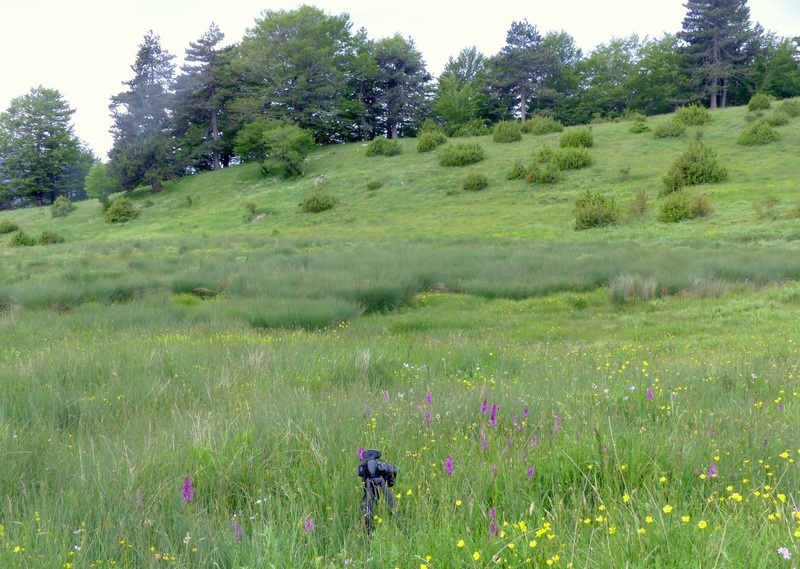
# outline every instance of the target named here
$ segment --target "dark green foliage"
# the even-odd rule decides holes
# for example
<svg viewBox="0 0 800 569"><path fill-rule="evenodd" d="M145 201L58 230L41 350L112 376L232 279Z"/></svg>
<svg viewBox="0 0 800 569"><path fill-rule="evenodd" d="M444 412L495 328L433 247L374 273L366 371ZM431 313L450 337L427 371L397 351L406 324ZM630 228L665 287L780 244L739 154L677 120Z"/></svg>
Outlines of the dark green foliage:
<svg viewBox="0 0 800 569"><path fill-rule="evenodd" d="M699 142L693 142L687 148L682 155L677 158L662 181L664 185L661 194L665 195L680 190L683 186L707 183L715 183L725 180L728 175L727 169L718 164L715 151Z"/></svg>
<svg viewBox="0 0 800 569"><path fill-rule="evenodd" d="M485 173L478 172L470 172L464 179L462 185L463 189L467 191L477 191L485 189L488 185L489 181Z"/></svg>
<svg viewBox="0 0 800 569"><path fill-rule="evenodd" d="M33 237L27 234L24 230L20 229L9 241L9 246L13 247L32 246L36 245L36 239Z"/></svg>
<svg viewBox="0 0 800 569"><path fill-rule="evenodd" d="M559 142L559 146L563 148L571 147L578 148L587 148L593 146L593 135L591 129L588 127L574 127L566 130L562 135Z"/></svg>
<svg viewBox="0 0 800 569"><path fill-rule="evenodd" d="M779 108L788 114L792 118L800 116L800 97L795 97L793 98L784 100Z"/></svg>
<svg viewBox="0 0 800 569"><path fill-rule="evenodd" d="M781 108L777 108L767 115L764 119L767 123L774 127L783 126L787 125L790 121L790 116L785 110Z"/></svg>
<svg viewBox="0 0 800 569"><path fill-rule="evenodd" d="M417 152L428 152L443 144L447 141L447 138L443 131L425 131L418 135Z"/></svg>
<svg viewBox="0 0 800 569"><path fill-rule="evenodd" d="M697 104L690 104L692 105L678 108L675 113L674 120L686 126L700 126L705 125L711 122L712 118L711 114L708 109Z"/></svg>
<svg viewBox="0 0 800 569"><path fill-rule="evenodd" d="M686 133L686 129L685 125L673 119L662 123L655 127L653 133L655 139L668 138L672 137L677 138L682 136Z"/></svg>
<svg viewBox="0 0 800 569"><path fill-rule="evenodd" d="M776 129L765 120L759 120L743 131L737 139L737 144L749 146L756 145L765 145L780 139L780 135Z"/></svg>
<svg viewBox="0 0 800 569"><path fill-rule="evenodd" d="M129 221L137 217L139 213L130 199L126 196L120 196L112 201L105 213L105 218L108 223L120 223Z"/></svg>
<svg viewBox="0 0 800 569"><path fill-rule="evenodd" d="M646 217L649 211L649 205L647 196L645 190L639 190L630 202L629 211L632 217L638 218L640 219Z"/></svg>
<svg viewBox="0 0 800 569"><path fill-rule="evenodd" d="M543 184L553 184L559 182L562 177L561 173L548 163L543 166L535 165L529 169L526 175L526 180L528 183Z"/></svg>
<svg viewBox="0 0 800 569"><path fill-rule="evenodd" d="M369 142L366 152L366 156L370 157L379 156L394 156L400 154L402 150L399 140L390 140L382 136L378 136Z"/></svg>
<svg viewBox="0 0 800 569"><path fill-rule="evenodd" d="M519 141L522 139L522 131L518 122L514 121L501 121L494 126L493 133L493 141L499 143L509 143Z"/></svg>
<svg viewBox="0 0 800 569"><path fill-rule="evenodd" d="M646 132L650 131L650 127L643 121L634 121L629 130L629 132L637 134Z"/></svg>
<svg viewBox="0 0 800 569"><path fill-rule="evenodd" d="M50 207L51 215L53 218L60 217L64 217L76 209L76 207L68 197L61 195L63 196L58 196Z"/></svg>
<svg viewBox="0 0 800 569"><path fill-rule="evenodd" d="M710 202L707 194L703 193L692 200L691 208L695 217L706 217L710 215L714 212L714 209Z"/></svg>
<svg viewBox="0 0 800 569"><path fill-rule="evenodd" d="M319 213L333 208L338 202L338 200L335 195L328 191L323 189L316 189L305 197L300 204L301 210L306 213Z"/></svg>
<svg viewBox="0 0 800 569"><path fill-rule="evenodd" d="M3 220L0 224L0 235L11 233L18 230L19 228L18 224L15 223L8 220Z"/></svg>
<svg viewBox="0 0 800 569"><path fill-rule="evenodd" d="M439 161L440 165L446 167L454 167L465 166L476 163L484 159L484 149L477 143L449 143L442 148Z"/></svg>
<svg viewBox="0 0 800 569"><path fill-rule="evenodd" d="M552 166L558 170L578 169L590 166L592 163L592 158L588 151L584 148L567 147L555 149L550 157L549 162Z"/></svg>
<svg viewBox="0 0 800 569"><path fill-rule="evenodd" d="M466 123L455 125L455 128L447 128L449 136L455 138L464 137L483 136L490 133L490 129L482 119L472 119Z"/></svg>
<svg viewBox="0 0 800 569"><path fill-rule="evenodd" d="M770 109L771 105L775 98L765 93L755 93L751 98L748 103L748 111L757 111L766 110Z"/></svg>
<svg viewBox="0 0 800 569"><path fill-rule="evenodd" d="M558 132L562 132L564 128L563 124L559 121L551 117L547 116L536 115L522 123L521 128L523 133L535 135L543 135Z"/></svg>
<svg viewBox="0 0 800 569"><path fill-rule="evenodd" d="M554 148L547 143L539 148L536 154L536 158L539 162L546 163L550 162L555 152Z"/></svg>
<svg viewBox="0 0 800 569"><path fill-rule="evenodd" d="M575 205L575 213L576 217L575 226L575 230L582 230L616 224L619 221L620 215L613 197L604 195L599 192L588 191L577 199Z"/></svg>
<svg viewBox="0 0 800 569"><path fill-rule="evenodd" d="M525 164L520 160L516 160L510 170L506 174L506 179L510 180L523 179L527 172Z"/></svg>
<svg viewBox="0 0 800 569"><path fill-rule="evenodd" d="M64 237L50 230L43 230L38 240L38 244L45 245L62 243L66 240Z"/></svg>
<svg viewBox="0 0 800 569"><path fill-rule="evenodd" d="M261 165L265 172L276 172L285 178L304 175L303 163L308 154L314 146L314 140L311 133L294 124L287 124L266 131L263 135L264 149L267 156Z"/></svg>
<svg viewBox="0 0 800 569"><path fill-rule="evenodd" d="M666 223L671 223L694 219L695 216L690 198L682 191L675 191L666 196L662 201L657 217L658 221Z"/></svg>
<svg viewBox="0 0 800 569"><path fill-rule="evenodd" d="M366 188L371 191L377 190L378 189L382 187L382 183L380 180L374 179L376 180L371 180L366 183Z"/></svg>

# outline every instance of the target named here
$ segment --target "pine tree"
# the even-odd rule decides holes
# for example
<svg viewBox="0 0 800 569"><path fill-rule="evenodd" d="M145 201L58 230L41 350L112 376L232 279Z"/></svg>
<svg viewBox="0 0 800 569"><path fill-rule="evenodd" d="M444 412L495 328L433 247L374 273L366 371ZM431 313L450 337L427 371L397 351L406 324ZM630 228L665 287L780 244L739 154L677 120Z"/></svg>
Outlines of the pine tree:
<svg viewBox="0 0 800 569"><path fill-rule="evenodd" d="M93 158L74 134L71 120L74 112L57 90L39 86L12 100L8 109L0 115L0 208L22 205L44 205L53 202L59 194L79 198L82 191L84 178Z"/></svg>
<svg viewBox="0 0 800 569"><path fill-rule="evenodd" d="M677 34L684 44L683 52L686 58L688 69L699 91L698 96L709 100L710 108L725 107L728 99L728 93L732 86L742 81L747 71L753 55L754 41L759 33L751 27L749 7L746 0L687 0L685 5L687 12L683 22L682 31Z"/></svg>
<svg viewBox="0 0 800 569"><path fill-rule="evenodd" d="M172 55L161 47L160 37L149 30L139 48L133 68L134 78L122 83L128 86L128 90L113 97L109 107L114 123L112 127L114 142L109 154L108 172L122 190L130 190L142 184L150 184L154 193L161 192L162 182L175 176L177 171L174 143L172 137L172 117L171 112L173 79L175 68Z"/></svg>

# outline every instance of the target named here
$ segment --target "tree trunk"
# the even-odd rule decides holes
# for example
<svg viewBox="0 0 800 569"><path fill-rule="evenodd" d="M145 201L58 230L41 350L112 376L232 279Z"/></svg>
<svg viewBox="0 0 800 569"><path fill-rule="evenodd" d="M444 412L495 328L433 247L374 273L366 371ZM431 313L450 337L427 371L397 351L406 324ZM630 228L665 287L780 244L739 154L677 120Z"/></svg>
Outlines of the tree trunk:
<svg viewBox="0 0 800 569"><path fill-rule="evenodd" d="M720 107L725 108L727 103L728 85L727 79L723 77L721 88L721 102Z"/></svg>
<svg viewBox="0 0 800 569"><path fill-rule="evenodd" d="M219 141L219 136L218 121L217 112L213 110L211 123L212 129L212 138L214 142L214 148L212 151L212 167L214 171L220 169L220 159L218 147Z"/></svg>
<svg viewBox="0 0 800 569"><path fill-rule="evenodd" d="M521 121L523 124L526 120L526 114L527 110L528 98L526 90L522 89L520 93L520 97L521 107L520 111L521 115Z"/></svg>

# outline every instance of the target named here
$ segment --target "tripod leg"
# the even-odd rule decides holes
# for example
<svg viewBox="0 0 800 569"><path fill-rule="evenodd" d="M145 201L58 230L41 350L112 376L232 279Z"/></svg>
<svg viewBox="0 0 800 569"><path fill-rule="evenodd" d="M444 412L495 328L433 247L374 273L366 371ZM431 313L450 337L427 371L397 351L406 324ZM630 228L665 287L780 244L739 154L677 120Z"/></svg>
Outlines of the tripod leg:
<svg viewBox="0 0 800 569"><path fill-rule="evenodd" d="M374 488L371 480L366 480L365 485L364 496L361 505L361 515L366 527L368 535L372 533L374 509Z"/></svg>

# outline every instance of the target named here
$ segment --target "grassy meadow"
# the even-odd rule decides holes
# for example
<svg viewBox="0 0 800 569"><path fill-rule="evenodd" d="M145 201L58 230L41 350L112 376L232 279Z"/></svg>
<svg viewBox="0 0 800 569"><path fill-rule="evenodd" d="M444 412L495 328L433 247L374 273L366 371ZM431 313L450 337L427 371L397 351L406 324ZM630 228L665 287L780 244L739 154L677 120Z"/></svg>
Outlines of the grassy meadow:
<svg viewBox="0 0 800 569"><path fill-rule="evenodd" d="M707 194L714 211L709 216L679 223L657 222L662 177L700 127L675 140L630 133L631 122L594 124L591 167L566 172L558 184L542 186L505 178L516 160L530 161L542 144L558 145L560 135L531 136L509 145L478 137L487 159L467 168L442 168L435 152L416 153L416 139L404 140L400 156L367 158L362 143L320 148L308 159L306 177L286 181L264 176L249 164L181 179L156 196L143 189L131 195L141 215L125 224L107 224L97 201L82 202L66 217L52 218L48 207L0 213L34 237L48 229L66 238L64 244L11 247L12 232L0 239L0 568L183 567L187 568L352 567L419 569L462 567L789 567L800 553L800 274L798 196L800 117L779 128L781 140L762 147L735 144L747 124L747 108L717 109L701 135L730 173L724 182L687 188L691 195ZM363 486L357 474L362 449L377 448L398 470L393 514L381 500L375 532L369 538L358 516ZM624 215L616 226L575 232L574 201L588 189L613 196ZM298 205L322 174L339 204L320 214L303 214ZM465 192L459 186L470 170L485 173L491 182L483 192ZM643 189L650 205L645 216L627 216L628 203ZM648 118L651 128L672 117Z"/></svg>

